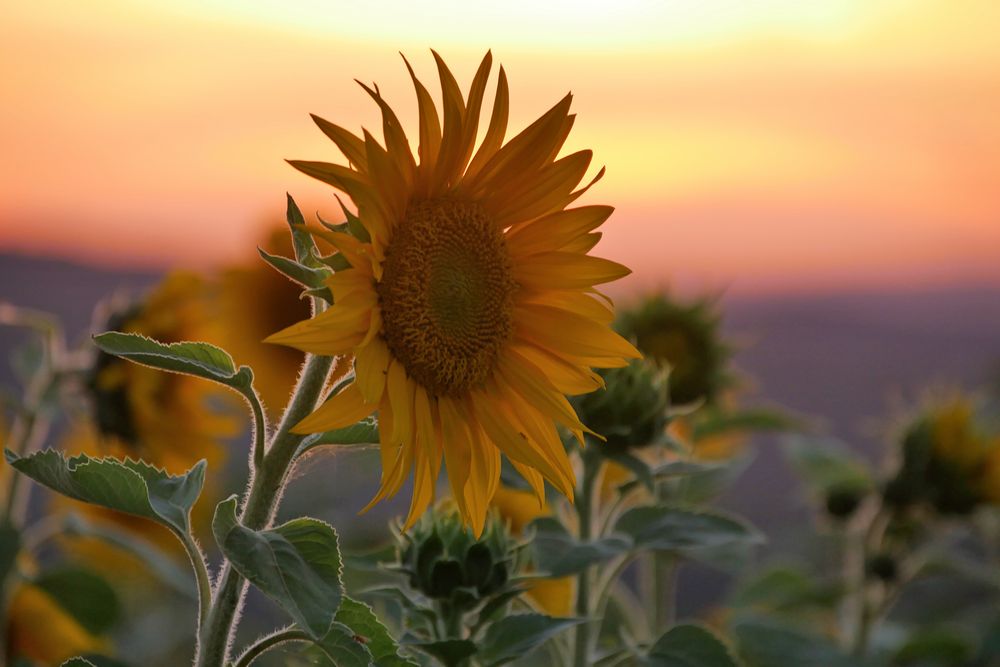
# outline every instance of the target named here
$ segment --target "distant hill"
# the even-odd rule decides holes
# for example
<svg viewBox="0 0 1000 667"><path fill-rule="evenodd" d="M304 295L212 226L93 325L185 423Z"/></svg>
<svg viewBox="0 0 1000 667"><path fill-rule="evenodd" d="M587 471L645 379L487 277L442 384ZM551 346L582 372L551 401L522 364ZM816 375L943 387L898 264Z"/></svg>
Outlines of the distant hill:
<svg viewBox="0 0 1000 667"><path fill-rule="evenodd" d="M780 404L801 415L810 417L876 461L882 457L878 425L884 425L893 396L915 401L929 386L983 387L1000 377L1000 288L971 288L783 297L731 297L723 300L726 332L740 347L736 357L738 368L749 378L748 401ZM117 290L135 291L150 287L163 274L155 271L117 271L53 260L0 253L0 300L53 312L63 319L70 331L82 334L88 329L93 304ZM794 540L804 517L804 504L772 438L760 437L755 460L727 498L738 499L738 509L768 533L773 541ZM683 580L681 610L694 608L717 596L725 582L717 576L697 570ZM6 356L19 335L0 328L0 354ZM6 363L0 369L0 384L9 385L11 377Z"/></svg>

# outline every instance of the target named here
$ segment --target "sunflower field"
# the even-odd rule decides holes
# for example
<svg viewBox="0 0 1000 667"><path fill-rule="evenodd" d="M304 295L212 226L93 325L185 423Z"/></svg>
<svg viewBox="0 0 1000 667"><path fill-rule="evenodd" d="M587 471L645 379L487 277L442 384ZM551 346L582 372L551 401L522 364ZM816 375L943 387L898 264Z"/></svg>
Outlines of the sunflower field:
<svg viewBox="0 0 1000 667"><path fill-rule="evenodd" d="M1000 390L932 386L879 419L879 451L859 452L818 416L770 401L733 359L751 343L728 335L721 296L650 288L611 299L609 289L632 271L595 248L616 217L601 195L603 171L592 150L566 151L576 118L569 93L528 123L514 122L508 76L489 51L463 82L434 51L435 83L403 59L417 105L412 128L376 84L358 83L379 114L376 130L348 131L352 118L312 116L321 135L315 155L339 154L333 161L289 160L290 167L330 188L326 209L312 217L287 195L285 222L271 220L257 251L216 271L173 270L142 287L102 298L83 337L34 304L0 302L13 373L0 412L0 663L11 667L496 666L627 667L1000 667ZM799 508L795 530L751 520L757 491ZM743 477L764 451L772 467L749 483ZM826 377L806 381L827 392Z"/></svg>

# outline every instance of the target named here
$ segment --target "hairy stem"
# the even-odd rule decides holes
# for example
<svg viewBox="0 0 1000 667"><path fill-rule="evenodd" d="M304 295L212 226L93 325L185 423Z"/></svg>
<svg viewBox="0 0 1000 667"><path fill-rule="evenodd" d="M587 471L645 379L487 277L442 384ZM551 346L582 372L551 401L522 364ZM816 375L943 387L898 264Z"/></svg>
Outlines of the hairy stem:
<svg viewBox="0 0 1000 667"><path fill-rule="evenodd" d="M263 458L263 464L255 470L249 483L240 520L243 525L254 530L263 529L271 522L296 450L304 436L290 432L292 427L312 412L319 400L334 358L309 355L290 402ZM236 616L246 589L245 582L226 562L223 566L216 586L212 604L202 631L200 646L195 664L199 667L223 667L227 661Z"/></svg>
<svg viewBox="0 0 1000 667"><path fill-rule="evenodd" d="M586 568L578 574L575 613L583 621L575 627L574 667L589 667L591 663L590 656L591 636L593 629L591 602L591 568ZM601 463L599 456L590 449L583 451L583 478L576 498L575 507L577 513L579 526L579 538L581 542L589 541L592 537L593 523L593 494Z"/></svg>
<svg viewBox="0 0 1000 667"><path fill-rule="evenodd" d="M261 655L272 648L282 643L293 641L312 641L310 637L303 631L289 628L277 631L269 635L260 638L255 643L248 647L235 663L232 667L249 667L254 660Z"/></svg>

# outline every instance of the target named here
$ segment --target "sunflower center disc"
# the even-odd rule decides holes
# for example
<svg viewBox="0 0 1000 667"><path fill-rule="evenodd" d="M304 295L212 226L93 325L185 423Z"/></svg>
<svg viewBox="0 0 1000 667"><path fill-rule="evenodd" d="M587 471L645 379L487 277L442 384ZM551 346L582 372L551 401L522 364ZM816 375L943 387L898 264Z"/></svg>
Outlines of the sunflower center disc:
<svg viewBox="0 0 1000 667"><path fill-rule="evenodd" d="M386 251L383 276L378 288L384 323L383 331L390 351L403 365L411 377L435 395L456 396L483 382L493 368L502 347L510 335L515 284L510 260L502 233L478 205L441 199L411 204L404 219L396 228Z"/></svg>

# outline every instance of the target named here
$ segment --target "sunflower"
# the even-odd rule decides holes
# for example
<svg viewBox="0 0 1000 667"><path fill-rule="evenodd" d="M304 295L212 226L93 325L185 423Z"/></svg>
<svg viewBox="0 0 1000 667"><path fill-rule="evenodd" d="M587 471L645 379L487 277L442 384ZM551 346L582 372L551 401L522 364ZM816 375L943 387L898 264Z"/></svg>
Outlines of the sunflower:
<svg viewBox="0 0 1000 667"><path fill-rule="evenodd" d="M225 458L223 439L235 434L236 421L212 408L226 405L224 389L200 379L151 369L99 352L92 365L86 388L90 417L76 423L60 444L67 453L141 459L172 474L182 474L204 457L212 470L217 470ZM167 276L142 302L117 310L99 327L141 334L166 342L199 339L207 320L204 281L194 273L176 272ZM57 497L54 502L148 539L167 549L180 553L175 539L166 531L147 520ZM108 563L114 568L121 564L118 555L111 555L105 545L87 540L74 540L74 548L89 561L98 566ZM203 497L209 499L196 505L195 520L200 527L210 522L212 479Z"/></svg>
<svg viewBox="0 0 1000 667"><path fill-rule="evenodd" d="M543 497L543 478L571 498L576 478L555 427L559 423L582 441L586 430L564 396L589 392L602 385L591 367L616 367L640 353L609 328L614 315L609 301L593 287L628 275L623 265L587 255L601 237L595 230L612 214L609 206L566 207L592 186L578 187L592 160L591 150L556 158L573 124L570 94L507 143L508 84L501 66L489 127L474 151L481 109L492 60L487 52L465 98L443 60L435 53L443 100L443 124L428 92L407 64L416 92L419 117L419 164L411 152L398 118L376 89L360 84L381 108L385 148L365 129L361 138L325 120L313 117L348 159L349 166L319 162L291 161L294 167L348 194L366 233L317 232L339 250L350 265L327 281L336 302L331 308L266 339L318 355L355 355L355 379L295 427L302 434L344 427L378 410L381 436L382 480L372 504L397 492L412 472L415 486L406 525L411 526L431 501L443 457L453 495L464 519L479 533L499 477L501 451Z"/></svg>
<svg viewBox="0 0 1000 667"><path fill-rule="evenodd" d="M108 642L88 631L51 596L40 588L30 584L22 584L15 589L10 601L7 635L9 639L8 659L24 658L48 667L55 667L77 655L105 651L108 647Z"/></svg>

